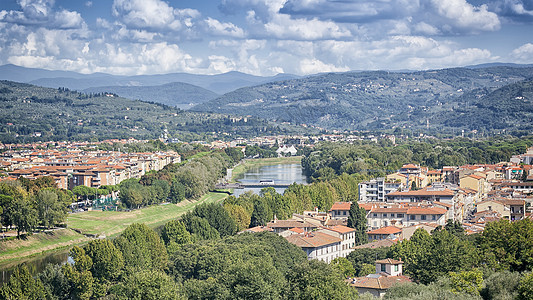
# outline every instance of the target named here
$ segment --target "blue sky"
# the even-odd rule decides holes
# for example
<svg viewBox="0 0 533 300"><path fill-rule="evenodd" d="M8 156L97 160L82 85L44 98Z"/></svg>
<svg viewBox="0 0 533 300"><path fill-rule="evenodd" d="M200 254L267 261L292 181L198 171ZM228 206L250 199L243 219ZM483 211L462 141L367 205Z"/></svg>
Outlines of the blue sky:
<svg viewBox="0 0 533 300"><path fill-rule="evenodd" d="M488 1L468 0L191 0L171 1L153 0L0 0L0 63L56 70L67 70L85 73L102 72L127 75L181 72L200 74L216 74L231 71L238 71L256 75L273 75L278 73L307 74L361 70L435 69L493 62L533 63L533 0L500 0Z"/></svg>

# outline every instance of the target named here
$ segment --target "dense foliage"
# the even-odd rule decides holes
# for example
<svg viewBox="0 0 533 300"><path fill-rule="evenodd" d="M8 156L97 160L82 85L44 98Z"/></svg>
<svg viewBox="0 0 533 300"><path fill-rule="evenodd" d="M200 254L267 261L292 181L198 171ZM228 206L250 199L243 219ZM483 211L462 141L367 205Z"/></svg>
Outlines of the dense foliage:
<svg viewBox="0 0 533 300"><path fill-rule="evenodd" d="M39 225L48 228L61 223L66 219L68 208L74 199L73 193L66 190L58 189L54 180L50 177L42 177L32 180L21 178L15 181L6 181L0 182L0 224L5 227L16 226L18 237L22 231L30 233Z"/></svg>

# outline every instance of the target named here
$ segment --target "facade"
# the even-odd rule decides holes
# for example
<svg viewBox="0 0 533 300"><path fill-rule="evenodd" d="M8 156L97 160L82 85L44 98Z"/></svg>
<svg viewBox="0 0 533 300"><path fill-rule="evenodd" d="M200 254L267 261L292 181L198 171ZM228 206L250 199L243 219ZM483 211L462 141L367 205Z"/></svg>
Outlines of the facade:
<svg viewBox="0 0 533 300"><path fill-rule="evenodd" d="M367 181L359 183L359 201L364 202L368 202L373 201L380 202L385 201L386 195L399 189L403 186L400 180L391 180L383 178L378 178Z"/></svg>
<svg viewBox="0 0 533 300"><path fill-rule="evenodd" d="M368 239L371 241L375 240L392 239L399 239L401 238L402 230L401 228L394 226L386 226L388 227L383 227L378 229L372 230L367 232L368 236Z"/></svg>
<svg viewBox="0 0 533 300"><path fill-rule="evenodd" d="M520 220L525 218L525 211L526 209L525 204L525 200L517 199L511 199L500 198L496 199L491 199L483 201L477 204L478 213L489 211L490 212L494 211L498 213L501 217L512 221L516 220Z"/></svg>
<svg viewBox="0 0 533 300"><path fill-rule="evenodd" d="M321 232L312 232L314 233L294 234L286 237L287 241L301 248L306 253L309 260L314 259L320 260L329 263L335 258L340 257L341 239L332 235Z"/></svg>
<svg viewBox="0 0 533 300"><path fill-rule="evenodd" d="M386 259L382 260L377 260L375 264L376 268L376 274L371 274L365 277L360 277L347 280L349 285L357 289L360 294L369 293L376 297L382 298L388 289L397 284L412 282L409 278L403 275L403 262L401 261L390 259Z"/></svg>
<svg viewBox="0 0 533 300"><path fill-rule="evenodd" d="M316 232L322 232L331 235L340 239L341 241L339 252L339 257L346 257L352 251L355 246L355 236L356 230L347 226L337 225L338 226L333 226L321 229Z"/></svg>
<svg viewBox="0 0 533 300"><path fill-rule="evenodd" d="M348 219L349 215L349 211L351 206L351 202L337 202L332 205L332 207L329 211L332 219L344 219L344 220Z"/></svg>

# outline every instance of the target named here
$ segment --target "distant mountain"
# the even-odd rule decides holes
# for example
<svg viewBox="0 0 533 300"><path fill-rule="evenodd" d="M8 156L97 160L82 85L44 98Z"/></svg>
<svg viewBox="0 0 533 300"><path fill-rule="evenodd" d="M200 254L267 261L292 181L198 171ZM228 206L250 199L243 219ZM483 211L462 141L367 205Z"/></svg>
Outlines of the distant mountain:
<svg viewBox="0 0 533 300"><path fill-rule="evenodd" d="M164 135L186 141L215 139L219 136L230 137L251 137L261 135L274 135L282 133L297 133L304 129L277 124L253 117L238 119L227 115L191 112L187 112L170 106L131 100L111 94L94 94L90 95L62 88L55 89L8 81L0 81L0 143L12 143L37 141L86 140L120 138L154 139Z"/></svg>
<svg viewBox="0 0 533 300"><path fill-rule="evenodd" d="M61 71L52 71L40 69L27 68L11 65L0 66L0 79L29 83L40 86L55 88L64 87L74 90L84 90L89 88L105 86L153 86L176 82L181 82L198 86L218 94L226 93L239 88L261 84L274 81L299 78L299 76L288 74L280 74L268 77L256 76L238 72L231 72L214 75L201 75L182 73L176 73L152 75L122 76L101 73L87 74L81 74L73 72Z"/></svg>
<svg viewBox="0 0 533 300"><path fill-rule="evenodd" d="M332 129L363 130L384 130L397 128L428 129L451 132L458 129L475 130L486 130L513 129L531 127L532 121L524 114L511 114L511 110L505 108L514 103L513 109L517 109L516 102L508 101L501 105L491 105L496 114L489 115L483 123L473 123L459 118L461 111L469 118L477 114L478 118L483 118L487 111L481 109L484 100L501 88L533 78L533 67L516 68L501 66L482 68L459 68L412 72L386 72L382 71L333 73L271 83L239 89L193 108L196 111L227 113L256 116L262 118L295 124L303 124ZM501 117L511 119L517 117L513 123L495 121L498 112L504 113ZM501 89L498 95L502 98L507 90ZM526 92L524 101L529 101L530 97ZM467 113L460 110L468 108Z"/></svg>
<svg viewBox="0 0 533 300"><path fill-rule="evenodd" d="M214 99L219 96L219 95L209 90L190 84L179 82L178 82L155 86L108 86L88 88L83 91L86 93L97 93L106 92L118 94L119 96L130 99L154 102L177 107L186 110L195 105L201 103Z"/></svg>
<svg viewBox="0 0 533 300"><path fill-rule="evenodd" d="M533 67L533 64L525 64L505 63L497 62L495 63L490 63L474 65L469 66L465 66L465 68L478 69L482 68L501 67L523 68L528 68Z"/></svg>

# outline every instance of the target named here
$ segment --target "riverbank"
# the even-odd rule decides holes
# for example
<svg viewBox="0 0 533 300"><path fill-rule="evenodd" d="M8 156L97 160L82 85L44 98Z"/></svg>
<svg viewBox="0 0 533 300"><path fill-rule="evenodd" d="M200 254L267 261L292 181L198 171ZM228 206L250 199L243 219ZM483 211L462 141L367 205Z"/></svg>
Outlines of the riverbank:
<svg viewBox="0 0 533 300"><path fill-rule="evenodd" d="M18 239L0 242L0 264L12 261L22 260L29 257L44 254L62 248L86 243L91 239L84 235L90 235L111 237L121 233L126 227L133 223L144 223L153 228L160 226L171 220L176 218L192 209L197 205L203 203L208 203L219 202L226 198L229 194L221 193L208 193L199 200L194 202L186 200L178 204L157 205L127 212L97 211L93 211L71 214L67 217L67 228L55 230L51 233L42 233L31 235L26 239L18 240Z"/></svg>
<svg viewBox="0 0 533 300"><path fill-rule="evenodd" d="M292 157L266 158L256 159L247 159L242 162L235 167L232 172L232 176L231 181L234 182L251 168L253 167L257 167L273 165L282 164L301 164L302 156L294 156Z"/></svg>

